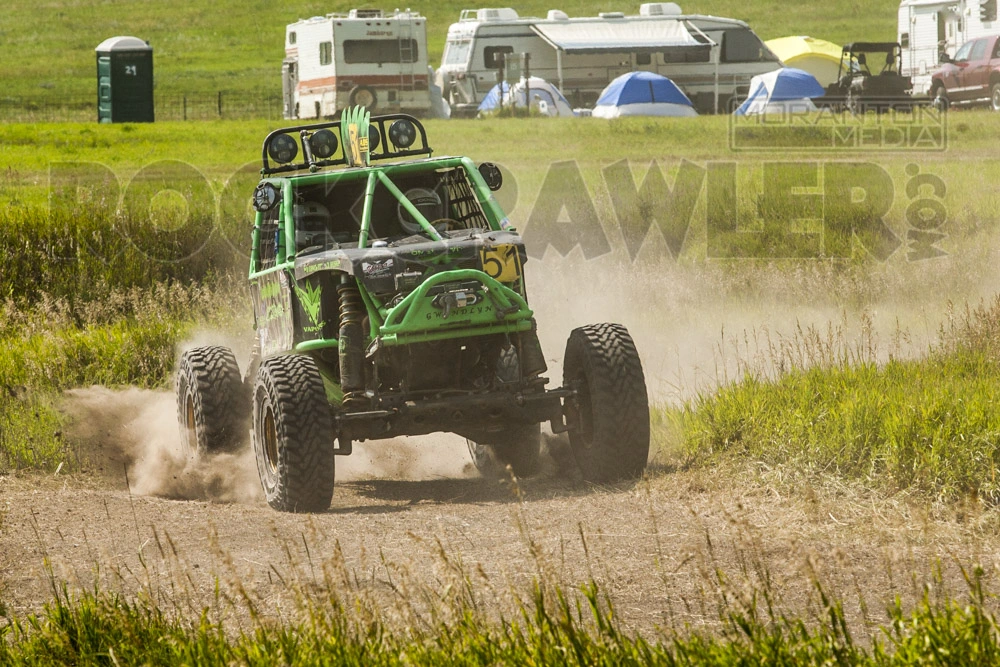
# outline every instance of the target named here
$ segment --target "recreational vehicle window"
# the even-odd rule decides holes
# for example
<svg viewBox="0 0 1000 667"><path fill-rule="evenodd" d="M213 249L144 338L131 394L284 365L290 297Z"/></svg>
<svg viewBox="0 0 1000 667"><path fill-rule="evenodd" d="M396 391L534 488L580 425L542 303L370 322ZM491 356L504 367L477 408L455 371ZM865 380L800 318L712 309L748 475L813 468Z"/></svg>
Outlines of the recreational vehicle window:
<svg viewBox="0 0 1000 667"><path fill-rule="evenodd" d="M491 46L484 48L484 60L486 68L497 68L501 66L503 59L497 57L501 54L509 54L514 52L513 46Z"/></svg>
<svg viewBox="0 0 1000 667"><path fill-rule="evenodd" d="M322 42L319 46L319 55L320 65L324 66L332 64L332 42Z"/></svg>
<svg viewBox="0 0 1000 667"><path fill-rule="evenodd" d="M710 49L704 48L698 49L675 49L661 52L663 64L689 63L707 63L711 61L711 53ZM700 35L693 36L700 41Z"/></svg>
<svg viewBox="0 0 1000 667"><path fill-rule="evenodd" d="M769 52L755 34L749 30L743 29L732 29L723 32L721 41L722 47L722 53L721 58L722 62L731 63L757 62L771 60Z"/></svg>
<svg viewBox="0 0 1000 667"><path fill-rule="evenodd" d="M635 57L636 57L636 64L641 66L650 65L652 61L651 54L647 53L637 53Z"/></svg>
<svg viewBox="0 0 1000 667"><path fill-rule="evenodd" d="M464 65L468 60L471 48L471 41L466 40L462 41L448 41L444 57L444 63L448 65Z"/></svg>
<svg viewBox="0 0 1000 667"><path fill-rule="evenodd" d="M345 40L343 44L344 48L344 60L347 64L370 63L382 64L387 63L409 63L416 62L418 58L417 45L416 40L382 39L366 39L364 40ZM409 40L409 48L404 48Z"/></svg>
<svg viewBox="0 0 1000 667"><path fill-rule="evenodd" d="M289 44L295 44L297 39L296 32L292 31L293 32L289 32L288 39Z"/></svg>

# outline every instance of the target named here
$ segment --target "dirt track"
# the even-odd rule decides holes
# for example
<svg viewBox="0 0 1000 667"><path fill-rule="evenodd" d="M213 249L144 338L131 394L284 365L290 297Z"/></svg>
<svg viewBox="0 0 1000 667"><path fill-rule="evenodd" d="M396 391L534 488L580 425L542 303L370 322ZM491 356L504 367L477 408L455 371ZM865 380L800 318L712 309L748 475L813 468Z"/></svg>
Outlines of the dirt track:
<svg viewBox="0 0 1000 667"><path fill-rule="evenodd" d="M0 600L17 613L35 609L52 595L44 564L47 559L57 580L91 589L97 580L103 590L152 591L163 603L193 612L222 604L212 596L217 577L223 596L240 597L239 586L267 614L285 617L294 608L293 580L316 592L338 571L355 593L372 596L390 607L408 596L445 595L460 570L494 611L513 611L512 590L524 595L535 575L573 587L595 577L611 595L622 619L633 629L715 621L717 596L712 573L718 567L732 579L734 592L766 569L785 603L798 610L809 606L811 570L846 600L848 615L861 627L860 594L869 606L870 621L882 621L884 605L896 591L908 598L917 591L911 572L922 582L935 558L943 558L955 592L963 590L948 554L982 561L990 571L1000 558L993 515L935 517L917 513L903 498L886 499L828 481L801 486L768 472L726 471L679 472L654 466L645 482L599 489L574 480L550 457L545 474L513 488L512 483L473 477L460 441L424 440L422 445L396 441L393 451L411 460L392 464L362 448L337 470L340 477L330 511L310 516L274 513L245 482L249 456L159 468L174 479L152 495L136 494L140 462L132 461L128 490L111 456L103 475L0 477ZM170 499L157 494L198 496L224 498L233 502ZM395 478L369 478L377 471Z"/></svg>
<svg viewBox="0 0 1000 667"><path fill-rule="evenodd" d="M278 514L264 504L253 459L246 455L191 462L179 453L173 397L169 392L111 391L97 388L72 392L66 409L77 418L73 440L90 443L91 475L0 476L0 612L33 610L52 596L46 561L57 582L131 593L143 588L169 607L198 613L204 606L241 619L246 605L225 600L248 598L266 615L285 617L294 609L296 581L307 595L321 594L325 586L380 601L387 613L414 600L452 599L466 576L484 608L509 614L536 576L572 587L594 578L601 583L629 628L711 622L718 618L718 570L725 573L736 596L747 582L768 574L783 602L799 612L811 604L813 572L842 599L856 628L864 629L863 597L869 621L884 621L883 606L896 593L911 601L939 558L952 593L965 591L955 563L982 562L990 575L1000 566L1000 518L996 512L936 507L900 496L890 498L831 479L804 478L788 471L750 468L678 472L654 461L646 481L601 489L578 482L551 456L544 474L519 485L476 477L461 439L435 437L359 446L351 457L338 460L338 482L330 511L312 516ZM774 363L770 344L788 342L797 329L838 319L837 309L829 303L791 310L783 303L731 304L713 296L716 288L653 273L634 281L629 273L615 289L590 291L581 302L577 286L593 270L614 277L614 266L594 268L569 257L534 276L541 289L540 325L553 379L558 379L561 347L570 328L585 322L621 321L636 337L651 393L657 400L687 396L726 380L742 364ZM934 319L915 305L907 311L894 306L873 318L886 341L901 320L914 322L912 351L920 352Z"/></svg>

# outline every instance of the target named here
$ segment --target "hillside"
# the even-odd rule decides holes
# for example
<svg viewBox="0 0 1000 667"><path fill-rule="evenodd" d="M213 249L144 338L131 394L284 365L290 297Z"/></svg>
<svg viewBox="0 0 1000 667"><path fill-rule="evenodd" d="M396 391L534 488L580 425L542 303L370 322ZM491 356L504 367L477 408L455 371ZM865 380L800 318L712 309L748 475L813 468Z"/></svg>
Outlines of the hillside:
<svg viewBox="0 0 1000 667"><path fill-rule="evenodd" d="M29 99L89 102L95 93L95 47L107 37L124 34L139 36L154 45L157 96L211 97L221 90L240 95L279 94L284 26L300 18L351 9L359 3L344 1L291 0L277 4L258 0L193 0L184 3L156 0L137 3L120 0L54 0L43 4L11 3L0 26L0 59L7 73L0 102ZM816 36L838 43L859 39L891 39L896 33L896 2L864 3L857 0L833 0L829 2L790 3L771 0L749 3L732 0L681 0L685 12L735 17L748 21L763 39L799 34ZM572 16L593 15L600 11L638 12L639 0L573 0L556 3L529 0L512 4L523 15L541 15L556 6ZM448 26L472 3L450 1L412 6L428 17L431 63L439 63Z"/></svg>

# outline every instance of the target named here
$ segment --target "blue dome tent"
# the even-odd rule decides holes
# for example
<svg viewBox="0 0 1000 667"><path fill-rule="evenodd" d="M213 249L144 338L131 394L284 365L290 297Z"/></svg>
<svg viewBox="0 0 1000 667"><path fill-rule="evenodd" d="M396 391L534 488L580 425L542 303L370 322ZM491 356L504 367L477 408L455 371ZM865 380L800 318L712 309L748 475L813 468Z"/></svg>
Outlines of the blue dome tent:
<svg viewBox="0 0 1000 667"><path fill-rule="evenodd" d="M697 113L688 97L668 78L652 72L638 71L624 74L613 80L602 92L592 112L593 117L614 118L622 116L696 116Z"/></svg>
<svg viewBox="0 0 1000 667"><path fill-rule="evenodd" d="M478 108L479 114L488 114L501 108L515 106L524 108L529 106L526 95L530 95L530 106L541 113L553 117L573 117L574 113L569 103L556 87L543 79L534 76L527 80L523 78L512 86L505 82L495 85L486 95Z"/></svg>
<svg viewBox="0 0 1000 667"><path fill-rule="evenodd" d="M756 115L770 113L782 113L816 111L817 109L811 98L824 96L825 90L813 75L799 69L787 67L752 77L750 85L750 93L747 99L734 113L738 115Z"/></svg>

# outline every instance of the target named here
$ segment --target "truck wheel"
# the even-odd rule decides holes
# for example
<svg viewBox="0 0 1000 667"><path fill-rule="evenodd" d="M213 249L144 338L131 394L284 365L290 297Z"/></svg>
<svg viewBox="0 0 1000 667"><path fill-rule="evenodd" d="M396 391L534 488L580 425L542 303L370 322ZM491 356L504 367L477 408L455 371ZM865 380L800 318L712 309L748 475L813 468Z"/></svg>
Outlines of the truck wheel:
<svg viewBox="0 0 1000 667"><path fill-rule="evenodd" d="M597 483L641 476L647 462L650 436L648 399L642 366L633 340L623 325L604 323L573 329L567 343L564 364L564 386L576 390L575 406L578 411L578 424L569 431L571 447L583 478Z"/></svg>
<svg viewBox="0 0 1000 667"><path fill-rule="evenodd" d="M481 444L467 439L470 454L476 468L485 476L498 476L508 464L517 477L529 477L537 472L540 458L541 424L516 424L508 427L503 433L499 433L491 438L491 444ZM501 382L516 382L520 380L520 368L518 355L514 346L502 351L497 362L496 375Z"/></svg>
<svg viewBox="0 0 1000 667"><path fill-rule="evenodd" d="M943 86L939 85L934 88L931 94L932 102L933 106L940 111L944 111L948 109L950 104L946 89Z"/></svg>
<svg viewBox="0 0 1000 667"><path fill-rule="evenodd" d="M229 349L221 346L203 346L186 351L181 357L175 380L179 423L182 442L189 454L200 455L229 451L238 448L247 432L247 420L249 416L248 400L235 357Z"/></svg>
<svg viewBox="0 0 1000 667"><path fill-rule="evenodd" d="M377 96L375 90L368 86L362 85L354 87L349 94L349 104L352 106L362 106L372 113L377 107Z"/></svg>
<svg viewBox="0 0 1000 667"><path fill-rule="evenodd" d="M257 374L253 397L253 442L260 479L268 504L276 510L292 512L318 512L328 509L332 498L335 475L334 450L334 429L322 379L314 361L306 355L286 355L263 360Z"/></svg>
<svg viewBox="0 0 1000 667"><path fill-rule="evenodd" d="M996 112L1000 112L1000 82L992 83L991 90L991 106L992 110Z"/></svg>

